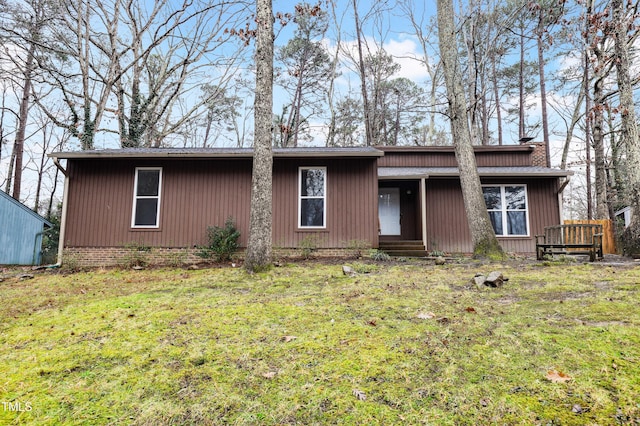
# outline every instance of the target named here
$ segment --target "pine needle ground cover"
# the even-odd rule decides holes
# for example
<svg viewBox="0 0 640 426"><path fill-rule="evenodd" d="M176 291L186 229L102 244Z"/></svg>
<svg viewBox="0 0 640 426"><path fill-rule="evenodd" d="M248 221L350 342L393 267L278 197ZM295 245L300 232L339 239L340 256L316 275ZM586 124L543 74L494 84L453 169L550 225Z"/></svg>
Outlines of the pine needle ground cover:
<svg viewBox="0 0 640 426"><path fill-rule="evenodd" d="M349 263L358 275L343 275L341 265L309 263L288 265L250 276L243 269L220 268L191 271L175 269L137 271L101 270L71 274L42 273L27 281L9 277L1 283L0 332L0 424L56 425L61 424L157 425L162 424L439 424L638 424L640 413L640 268L591 264L536 264L448 265L437 267L427 263L385 264ZM475 273L498 269L510 279L503 287L478 289L469 282Z"/></svg>

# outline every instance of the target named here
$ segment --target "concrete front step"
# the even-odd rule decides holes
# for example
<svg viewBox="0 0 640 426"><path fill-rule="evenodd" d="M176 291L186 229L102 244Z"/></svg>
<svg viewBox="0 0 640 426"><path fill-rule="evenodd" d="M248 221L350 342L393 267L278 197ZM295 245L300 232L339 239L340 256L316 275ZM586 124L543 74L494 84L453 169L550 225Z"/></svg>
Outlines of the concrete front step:
<svg viewBox="0 0 640 426"><path fill-rule="evenodd" d="M427 257L428 253L423 249L421 250L382 250L390 256L399 257Z"/></svg>
<svg viewBox="0 0 640 426"><path fill-rule="evenodd" d="M391 256L418 257L426 257L428 253L426 251L424 246L421 241L381 241L378 248Z"/></svg>

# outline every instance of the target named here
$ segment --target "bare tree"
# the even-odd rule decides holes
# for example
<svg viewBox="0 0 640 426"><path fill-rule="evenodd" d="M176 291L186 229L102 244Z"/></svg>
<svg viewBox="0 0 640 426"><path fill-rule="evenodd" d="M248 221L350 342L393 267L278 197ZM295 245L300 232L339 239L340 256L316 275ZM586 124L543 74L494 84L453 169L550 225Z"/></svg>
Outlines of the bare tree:
<svg viewBox="0 0 640 426"><path fill-rule="evenodd" d="M618 0L611 0L612 18L614 30L615 62L616 66L618 87L620 94L621 136L626 148L626 170L628 198L634 212L629 226L625 229L622 240L624 251L628 254L640 254L640 134L636 117L632 81L630 73L630 46L628 32L635 19L637 11L632 4Z"/></svg>
<svg viewBox="0 0 640 426"><path fill-rule="evenodd" d="M242 2L206 2L197 0L179 3L162 0L148 4L138 0L115 0L111 2L82 1L65 2L65 29L74 35L60 34L58 38L60 44L58 62L45 64L50 76L70 112L70 119L63 121L53 115L50 117L80 140L82 149L91 149L94 145L94 137L99 132L111 132L119 135L121 146L160 146L167 137L177 132L195 116L204 115L211 100L195 93L203 82L223 87L233 75L229 71L235 67L240 47L231 48L230 40L241 41L227 28L233 28L245 11ZM105 118L118 124L113 126L105 122ZM223 45L229 47L221 54Z"/></svg>
<svg viewBox="0 0 640 426"><path fill-rule="evenodd" d="M317 4L313 5L302 3L295 6L295 14L293 19L297 26L294 37L288 41L286 45L278 49L276 59L284 64L285 72L281 74L280 82L283 88L291 93L292 98L287 117L280 126L282 146L298 146L298 141L303 134L301 125L309 120L310 116L320 114L323 110L322 101L325 100L324 89L333 78L331 60L320 40L326 33L328 26L327 13Z"/></svg>
<svg viewBox="0 0 640 426"><path fill-rule="evenodd" d="M449 106L449 114L456 157L460 174L460 182L473 245L474 256L481 257L503 256L503 252L497 240L487 211L479 177L471 137L467 115L467 108L462 81L462 75L458 57L453 7L452 0L438 0L437 9L440 49Z"/></svg>
<svg viewBox="0 0 640 426"><path fill-rule="evenodd" d="M272 0L256 0L256 50L255 54L256 72L256 83L254 109L254 149L249 234L245 262L245 268L251 272L263 270L269 266L271 261L272 241L272 170L273 166L271 132L272 128L274 39Z"/></svg>
<svg viewBox="0 0 640 426"><path fill-rule="evenodd" d="M8 189L11 183L13 184L12 194L13 198L20 200L22 185L24 151L27 128L29 124L29 112L32 103L33 81L36 77L37 67L37 56L42 56L43 38L47 28L56 13L55 4L45 0L31 0L21 4L5 5L7 14L2 17L2 35L7 41L3 46L4 53L14 72L9 76L19 88L19 96L15 137L10 166L13 176L9 176Z"/></svg>
<svg viewBox="0 0 640 426"><path fill-rule="evenodd" d="M363 45L364 41L363 40L364 37L362 29L362 24L358 10L357 0L353 0L353 5L355 25L357 46L358 62L358 71L360 75L361 87L361 93L363 101L366 146L370 146L374 143L373 136L373 127L370 115L371 108L366 85L366 81L367 77L365 63L365 53Z"/></svg>
<svg viewBox="0 0 640 426"><path fill-rule="evenodd" d="M541 116L543 132L543 139L545 143L545 153L547 166L551 164L550 147L550 138L549 123L547 109L547 98L545 68L546 63L545 56L545 49L553 43L553 37L549 34L549 30L559 21L564 12L564 2L554 2L543 0L529 4L529 8L536 21L535 30L538 62L539 82L541 105Z"/></svg>
<svg viewBox="0 0 640 426"><path fill-rule="evenodd" d="M435 40L436 26L434 21L425 22L426 18L423 16L417 16L415 12L416 8L412 0L403 0L399 5L404 14L409 20L423 52L420 62L425 68L429 76L429 82L427 108L428 120L424 130L424 143L428 145L435 144L439 138L439 131L436 122L439 100L439 91L442 82L441 67L441 62L434 59L435 55L431 56L429 52L437 50L437 46L432 45Z"/></svg>

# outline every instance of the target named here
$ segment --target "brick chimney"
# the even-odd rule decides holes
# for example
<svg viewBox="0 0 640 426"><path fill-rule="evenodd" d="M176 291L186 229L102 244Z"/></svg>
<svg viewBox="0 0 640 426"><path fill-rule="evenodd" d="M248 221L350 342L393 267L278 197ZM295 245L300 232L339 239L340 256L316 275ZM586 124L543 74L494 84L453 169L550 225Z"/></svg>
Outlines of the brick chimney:
<svg viewBox="0 0 640 426"><path fill-rule="evenodd" d="M527 145L535 147L531 155L531 165L534 166L544 167L548 167L546 160L546 142L531 142L531 138L522 138L520 141L521 145Z"/></svg>
<svg viewBox="0 0 640 426"><path fill-rule="evenodd" d="M528 143L534 147L534 149L531 155L531 162L533 166L549 167L546 161L546 142L535 142L531 143Z"/></svg>

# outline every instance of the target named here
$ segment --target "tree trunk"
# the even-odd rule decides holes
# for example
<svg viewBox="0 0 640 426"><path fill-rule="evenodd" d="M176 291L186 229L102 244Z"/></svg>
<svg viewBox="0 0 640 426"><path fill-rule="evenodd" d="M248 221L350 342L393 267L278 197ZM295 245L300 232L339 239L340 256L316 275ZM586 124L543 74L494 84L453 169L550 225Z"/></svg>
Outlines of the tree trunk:
<svg viewBox="0 0 640 426"><path fill-rule="evenodd" d="M360 26L359 15L357 9L357 1L353 0L354 15L356 28L359 63L359 70L361 81L361 89L363 100L365 132L365 142L366 146L370 146L373 144L372 125L372 120L371 116L372 112L369 106L369 102L366 85L366 73L362 43L362 34Z"/></svg>
<svg viewBox="0 0 640 426"><path fill-rule="evenodd" d="M271 139L273 102L273 72L274 40L272 4L271 0L257 0L257 13L256 52L255 56L256 64L256 89L254 105L254 149L250 217L248 244L246 252L245 267L249 272L256 272L268 268L271 262L272 240L272 172L273 164Z"/></svg>
<svg viewBox="0 0 640 426"><path fill-rule="evenodd" d="M457 49L452 0L437 0L437 16L439 32L439 41L441 57L444 72L454 146L460 174L460 182L473 245L474 257L502 257L503 252L498 242L489 218L477 169L474 151L471 140L467 111Z"/></svg>
<svg viewBox="0 0 640 426"><path fill-rule="evenodd" d="M575 105L569 125L565 138L560 165L560 169L566 169L568 156L573 135L575 128L579 121L582 115L582 104L584 100L585 96L586 85L589 83L585 80L580 86L580 90Z"/></svg>
<svg viewBox="0 0 640 426"><path fill-rule="evenodd" d="M526 135L525 126L525 93L524 72L525 72L524 65L525 67L524 26L521 24L520 47L519 79L519 139L523 139Z"/></svg>
<svg viewBox="0 0 640 426"><path fill-rule="evenodd" d="M551 167L550 149L550 140L547 109L546 84L544 68L545 64L544 55L544 43L543 39L544 31L544 9L541 8L539 12L539 18L537 34L538 65L539 71L540 96L541 98L541 109L543 133L545 148L546 163L548 167Z"/></svg>
<svg viewBox="0 0 640 426"><path fill-rule="evenodd" d="M603 89L603 85L605 76L601 75L597 75L594 84L594 107L588 112L592 117L592 131L595 166L595 196L596 206L595 219L609 219L609 210L608 206L606 166L603 125L604 125L604 109L605 105ZM599 67L596 69L603 69ZM598 64L601 58L599 58Z"/></svg>
<svg viewBox="0 0 640 426"><path fill-rule="evenodd" d="M496 62L496 52L491 53L492 79L492 84L494 93L496 113L497 128L498 138L498 145L503 145L503 138L502 121L501 106L499 89L498 84Z"/></svg>
<svg viewBox="0 0 640 426"><path fill-rule="evenodd" d="M31 90L32 76L34 64L35 43L32 43L28 50L24 73L24 82L22 95L20 104L18 122L18 127L16 133L14 152L15 152L15 157L13 187L12 197L17 200L20 200L21 185L22 181L23 158L25 137L28 118Z"/></svg>
<svg viewBox="0 0 640 426"><path fill-rule="evenodd" d="M615 60L620 98L621 122L621 137L626 148L627 197L633 211L631 222L624 232L622 239L623 250L627 254L635 255L640 254L640 136L635 111L632 82L630 75L629 40L627 34L628 21L622 0L612 0L611 5L613 14L615 55Z"/></svg>

